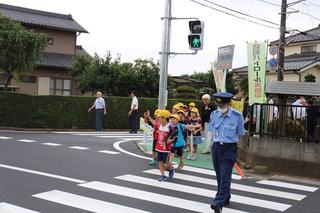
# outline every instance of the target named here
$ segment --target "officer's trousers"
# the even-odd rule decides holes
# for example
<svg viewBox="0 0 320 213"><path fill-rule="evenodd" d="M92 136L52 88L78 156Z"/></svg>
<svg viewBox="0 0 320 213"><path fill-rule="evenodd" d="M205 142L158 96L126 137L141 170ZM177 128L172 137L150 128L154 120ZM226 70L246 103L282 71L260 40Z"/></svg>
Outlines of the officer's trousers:
<svg viewBox="0 0 320 213"><path fill-rule="evenodd" d="M229 143L231 144L225 143L221 144L217 142L214 142L212 146L212 150L211 150L213 162L214 167L216 174L218 189L215 197L214 200L215 205L219 207L223 207L225 203L225 202L229 201L231 197L230 193L231 179L233 167L235 162L236 162L237 156L238 146L237 148L237 143Z"/></svg>

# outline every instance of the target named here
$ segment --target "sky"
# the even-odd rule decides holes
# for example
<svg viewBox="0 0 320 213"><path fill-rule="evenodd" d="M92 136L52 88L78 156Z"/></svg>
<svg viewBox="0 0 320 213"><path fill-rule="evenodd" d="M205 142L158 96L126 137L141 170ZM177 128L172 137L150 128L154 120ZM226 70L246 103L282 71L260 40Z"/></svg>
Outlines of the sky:
<svg viewBox="0 0 320 213"><path fill-rule="evenodd" d="M81 34L78 38L77 43L82 46L91 54L97 53L103 57L109 50L114 57L119 53L123 61L132 61L138 58L152 58L157 62L160 58L159 52L161 48L162 24L161 18L164 14L164 0L85 0L57 0L53 1L35 0L0 0L1 3L65 14L71 14L75 20L88 30L90 34ZM271 29L251 23L220 13L187 0L172 0L172 13L174 17L196 17L205 22L204 37L204 49L193 56L184 56L178 55L169 60L169 73L173 75L190 74L194 72L207 72L210 68L210 63L216 60L218 47L234 44L235 48L233 69L247 64L247 58L246 41L272 41L279 38L279 30ZM238 10L245 13L275 22L280 24L280 7L270 5L258 0L211 0L217 3ZM187 20L172 20L171 52L191 52L188 48L188 39L189 29ZM320 21L299 13L293 13L288 16L287 26L294 29L305 30L318 26ZM320 0L307 0L293 7L320 19ZM266 0L279 5L282 0ZM291 3L296 0L287 0ZM203 2L205 0L197 0Z"/></svg>

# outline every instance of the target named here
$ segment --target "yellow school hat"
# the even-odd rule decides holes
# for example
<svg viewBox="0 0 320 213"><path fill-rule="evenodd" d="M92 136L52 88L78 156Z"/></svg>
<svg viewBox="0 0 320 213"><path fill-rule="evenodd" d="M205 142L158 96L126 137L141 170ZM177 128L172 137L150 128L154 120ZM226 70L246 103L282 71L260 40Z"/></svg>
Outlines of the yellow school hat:
<svg viewBox="0 0 320 213"><path fill-rule="evenodd" d="M160 110L158 114L159 117L169 118L170 116L170 112L166 110Z"/></svg>
<svg viewBox="0 0 320 213"><path fill-rule="evenodd" d="M191 111L191 112L198 113L199 113L199 110L197 108L193 108Z"/></svg>
<svg viewBox="0 0 320 213"><path fill-rule="evenodd" d="M177 114L173 114L169 117L172 118L174 118L178 120L179 122L180 120L180 116Z"/></svg>
<svg viewBox="0 0 320 213"><path fill-rule="evenodd" d="M189 106L193 107L197 107L196 106L194 102L190 102L189 105Z"/></svg>

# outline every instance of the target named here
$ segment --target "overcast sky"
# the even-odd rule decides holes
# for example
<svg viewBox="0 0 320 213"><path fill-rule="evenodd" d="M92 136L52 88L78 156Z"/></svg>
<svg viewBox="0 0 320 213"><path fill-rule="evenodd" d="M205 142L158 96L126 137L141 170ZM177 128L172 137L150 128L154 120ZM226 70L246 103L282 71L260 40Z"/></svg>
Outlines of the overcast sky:
<svg viewBox="0 0 320 213"><path fill-rule="evenodd" d="M97 53L103 56L109 50L114 56L119 53L122 57L122 61L131 61L137 58L152 58L158 61L161 44L162 24L160 17L163 17L164 0L57 0L53 1L35 0L0 0L1 3L66 14L72 14L76 21L89 31L89 34L80 34L78 44L82 45L90 54ZM205 22L205 32L204 49L195 56L177 56L170 59L169 72L172 75L190 74L195 71L200 72L207 71L210 67L210 63L216 59L218 47L235 43L235 51L233 68L246 65L246 41L255 41L274 40L279 37L279 31L257 25L226 15L196 4L188 0L173 0L173 17L197 17ZM212 0L215 2L234 9L278 23L280 22L280 7L269 5L257 0ZM187 37L189 32L188 21L173 21L172 28L171 51L180 52L189 52ZM317 26L319 21L299 13L289 14L288 27L306 30ZM305 4L300 4L293 7L320 18L319 0L307 0ZM281 0L266 0L280 5ZM287 0L291 2L296 0Z"/></svg>

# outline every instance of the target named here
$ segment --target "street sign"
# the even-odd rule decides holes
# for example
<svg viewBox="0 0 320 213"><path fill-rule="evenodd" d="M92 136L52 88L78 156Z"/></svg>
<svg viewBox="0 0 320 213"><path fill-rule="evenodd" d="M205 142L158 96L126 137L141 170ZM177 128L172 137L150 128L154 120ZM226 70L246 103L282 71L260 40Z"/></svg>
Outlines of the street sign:
<svg viewBox="0 0 320 213"><path fill-rule="evenodd" d="M277 45L271 45L269 49L269 53L273 56L277 54L278 54L279 49Z"/></svg>
<svg viewBox="0 0 320 213"><path fill-rule="evenodd" d="M278 60L276 58L272 58L269 60L269 64L268 62L270 70L276 70L278 65Z"/></svg>
<svg viewBox="0 0 320 213"><path fill-rule="evenodd" d="M230 46L219 47L218 49L218 53L216 69L221 70L227 70L232 68L232 63L233 59L234 49L235 45L228 45Z"/></svg>

